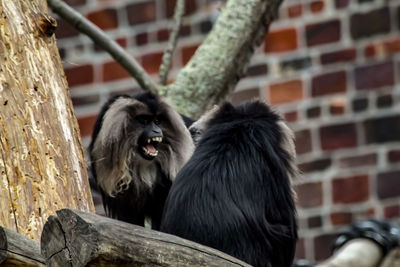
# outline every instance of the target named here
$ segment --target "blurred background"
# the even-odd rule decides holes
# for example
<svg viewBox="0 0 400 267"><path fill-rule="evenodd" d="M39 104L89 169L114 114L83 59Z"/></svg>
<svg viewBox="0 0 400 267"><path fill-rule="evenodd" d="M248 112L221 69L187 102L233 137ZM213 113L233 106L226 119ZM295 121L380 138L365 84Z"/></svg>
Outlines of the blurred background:
<svg viewBox="0 0 400 267"><path fill-rule="evenodd" d="M231 102L238 103L253 99L263 99L269 102L284 116L295 133L299 167L303 173L302 177L294 181L298 195L298 211L300 234L296 257L319 261L331 255L330 247L339 229L347 224L363 219L377 217L400 223L400 0L284 0L278 16L264 42L256 52L248 69L246 77L241 80L231 98ZM65 0L73 7L105 31L132 55L156 81L163 51L166 46L175 4L175 0ZM102 50L63 21L58 20L57 39L85 148L89 144L92 128L101 106L110 95L122 93L130 93L140 89L132 78ZM179 42L174 58L170 81L189 60L209 32L225 1L199 0L186 0L186 12ZM96 197L97 208L101 214L101 205Z"/></svg>

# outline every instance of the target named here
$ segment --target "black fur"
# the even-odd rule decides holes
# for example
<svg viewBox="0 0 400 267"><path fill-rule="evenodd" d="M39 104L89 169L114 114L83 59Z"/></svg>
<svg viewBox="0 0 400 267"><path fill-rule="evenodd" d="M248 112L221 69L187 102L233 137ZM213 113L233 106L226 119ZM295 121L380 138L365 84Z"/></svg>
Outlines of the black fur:
<svg viewBox="0 0 400 267"><path fill-rule="evenodd" d="M153 229L159 229L164 203L176 173L186 161L190 154L185 152L180 146L192 145L190 135L181 118L171 107L154 94L148 93L140 93L132 96L120 95L111 98L102 108L95 124L89 149L91 160L91 170L102 196L103 204L107 214L111 217L127 222L143 226L146 216L151 219ZM106 115L114 104L123 99L127 100L117 113L123 118L123 122L108 120L108 124L119 126L119 132L112 132L118 127L110 127L110 132L103 132L106 141L101 142L100 133L104 126ZM132 180L114 195L108 193L102 186L100 180L111 180L124 173L131 174ZM162 142L154 145L159 152L157 156L148 156L140 149L146 145L146 140L153 137L163 137ZM112 185L117 184L113 181Z"/></svg>
<svg viewBox="0 0 400 267"><path fill-rule="evenodd" d="M295 174L292 155L281 146L283 134L278 124L280 117L270 110L268 106L260 102L252 102L236 107L226 103L207 124L194 154L178 174L172 186L165 205L161 227L161 231L173 234L217 249L255 266L265 266L282 267L291 266L294 256L297 237L296 214L290 180L290 176Z"/></svg>

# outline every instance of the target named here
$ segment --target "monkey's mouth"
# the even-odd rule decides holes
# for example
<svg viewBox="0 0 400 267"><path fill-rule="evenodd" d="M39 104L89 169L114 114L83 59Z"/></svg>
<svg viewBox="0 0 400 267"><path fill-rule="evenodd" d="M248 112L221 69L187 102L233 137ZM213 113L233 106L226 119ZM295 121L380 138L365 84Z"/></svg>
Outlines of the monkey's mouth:
<svg viewBox="0 0 400 267"><path fill-rule="evenodd" d="M158 155L158 151L157 148L160 142L161 144L162 140L162 137L154 137L146 139L143 145L141 145L141 149L140 151L142 155L145 159L151 160L157 156Z"/></svg>

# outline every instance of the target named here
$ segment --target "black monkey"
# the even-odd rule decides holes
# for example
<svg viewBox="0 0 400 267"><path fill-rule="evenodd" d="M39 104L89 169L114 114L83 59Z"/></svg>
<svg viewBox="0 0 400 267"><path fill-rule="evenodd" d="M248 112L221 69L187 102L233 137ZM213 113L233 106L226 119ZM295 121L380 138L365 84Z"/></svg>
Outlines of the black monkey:
<svg viewBox="0 0 400 267"><path fill-rule="evenodd" d="M159 229L163 207L171 184L177 173L190 156L193 149L193 143L190 135L180 115L168 104L152 93L141 93L131 96L119 95L112 98L105 104L100 112L94 127L91 143L89 149L92 172L102 196L104 206L108 215L116 219L143 226L146 218L151 218L153 229Z"/></svg>
<svg viewBox="0 0 400 267"><path fill-rule="evenodd" d="M172 186L165 205L160 231L173 234L217 249L255 266L263 266L284 267L291 266L294 256L297 237L296 212L291 184L291 178L297 174L292 133L279 116L275 113L263 102L257 101L235 107L228 103L212 110L191 126L191 131L198 143L193 155L178 174Z"/></svg>

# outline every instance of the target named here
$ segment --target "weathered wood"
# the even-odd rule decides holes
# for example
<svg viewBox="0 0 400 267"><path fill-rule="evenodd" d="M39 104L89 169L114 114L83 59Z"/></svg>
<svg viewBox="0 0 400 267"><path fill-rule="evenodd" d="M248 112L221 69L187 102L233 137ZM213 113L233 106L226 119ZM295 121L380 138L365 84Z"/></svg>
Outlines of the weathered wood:
<svg viewBox="0 0 400 267"><path fill-rule="evenodd" d="M249 266L249 265L221 252L178 237L147 229L97 215L74 210L63 209L57 212L57 217L50 217L43 230L41 242L41 249L46 262L50 266L145 266Z"/></svg>
<svg viewBox="0 0 400 267"><path fill-rule="evenodd" d="M45 266L45 261L41 254L40 249L39 243L32 240L22 235L8 229L0 227L0 266Z"/></svg>
<svg viewBox="0 0 400 267"><path fill-rule="evenodd" d="M75 117L54 35L55 20L48 17L46 0L1 0L0 5L0 172L0 225L38 240L45 222L49 215L62 208L71 208L94 212L77 121Z"/></svg>

